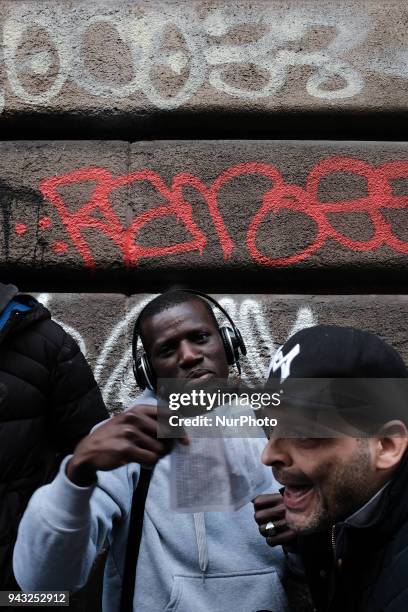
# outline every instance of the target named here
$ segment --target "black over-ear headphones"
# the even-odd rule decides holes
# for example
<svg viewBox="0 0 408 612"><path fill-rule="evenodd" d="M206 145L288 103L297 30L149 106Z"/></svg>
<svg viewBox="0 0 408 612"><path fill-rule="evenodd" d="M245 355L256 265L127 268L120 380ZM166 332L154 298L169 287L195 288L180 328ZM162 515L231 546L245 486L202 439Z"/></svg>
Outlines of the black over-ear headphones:
<svg viewBox="0 0 408 612"><path fill-rule="evenodd" d="M208 295L194 290L185 290L186 295L198 296L217 307L222 312L229 322L232 327L224 326L219 326L218 328L224 347L228 364L236 366L239 374L241 374L240 360L240 353L246 355L247 351L241 334L231 318L225 310L215 299ZM139 336L139 326L145 307L139 314L134 327L132 344L133 370L137 384L142 389L148 388L154 391L156 387L156 376L147 356L146 352L142 352L138 357L137 352L137 347Z"/></svg>

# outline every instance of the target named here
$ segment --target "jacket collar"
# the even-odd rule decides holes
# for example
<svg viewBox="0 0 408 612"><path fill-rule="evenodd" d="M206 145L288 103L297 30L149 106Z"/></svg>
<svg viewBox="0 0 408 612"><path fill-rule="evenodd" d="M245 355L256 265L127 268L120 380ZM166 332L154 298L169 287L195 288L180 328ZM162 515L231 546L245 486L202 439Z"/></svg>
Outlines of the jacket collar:
<svg viewBox="0 0 408 612"><path fill-rule="evenodd" d="M394 533L407 519L408 515L408 450L407 450L388 486L384 491L379 504L378 511L372 521L368 523L368 526L375 526L387 535Z"/></svg>
<svg viewBox="0 0 408 612"><path fill-rule="evenodd" d="M359 532L373 530L378 536L382 535L386 541L390 536L398 530L402 524L406 522L408 517L408 450L407 450L392 478L367 504L358 510L355 514L336 526L341 529L344 526L357 528ZM356 514L358 518L356 522Z"/></svg>
<svg viewBox="0 0 408 612"><path fill-rule="evenodd" d="M22 303L17 299L12 299L5 308L0 315L0 330L4 328L7 324L12 316L17 312L26 312L30 310L34 307L34 304L30 305Z"/></svg>
<svg viewBox="0 0 408 612"><path fill-rule="evenodd" d="M390 484L390 480L367 502L359 509L346 519L343 522L354 527L358 527L363 526L369 522L371 518L375 517L375 514L381 502L381 497L386 487Z"/></svg>
<svg viewBox="0 0 408 612"><path fill-rule="evenodd" d="M18 294L18 303L23 308L16 308L16 310L20 310L19 316L15 315L9 316L5 323L0 331L0 344L8 336L10 332L20 331L38 321L52 318L51 317L50 312L40 303L36 299L29 295L23 294Z"/></svg>

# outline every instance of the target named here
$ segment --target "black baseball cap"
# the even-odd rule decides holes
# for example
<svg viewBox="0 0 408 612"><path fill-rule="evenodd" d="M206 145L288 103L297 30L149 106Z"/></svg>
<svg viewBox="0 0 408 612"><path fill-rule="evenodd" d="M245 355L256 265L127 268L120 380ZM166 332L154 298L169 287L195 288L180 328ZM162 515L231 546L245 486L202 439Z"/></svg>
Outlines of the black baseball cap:
<svg viewBox="0 0 408 612"><path fill-rule="evenodd" d="M341 415L347 423L362 430L362 434L376 431L381 424L394 419L402 420L408 424L408 370L400 354L375 334L354 328L331 325L319 325L298 331L278 350L272 360L267 387L279 388L282 393L282 407L286 410L291 407L301 408L304 415L318 412L335 415Z"/></svg>

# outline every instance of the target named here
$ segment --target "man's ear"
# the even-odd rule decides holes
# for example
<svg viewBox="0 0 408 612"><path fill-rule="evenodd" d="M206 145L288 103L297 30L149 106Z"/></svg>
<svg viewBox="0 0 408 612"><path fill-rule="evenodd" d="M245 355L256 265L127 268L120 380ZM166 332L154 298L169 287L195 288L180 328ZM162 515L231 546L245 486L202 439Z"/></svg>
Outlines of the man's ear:
<svg viewBox="0 0 408 612"><path fill-rule="evenodd" d="M376 466L378 470L385 470L395 468L401 460L408 446L408 432L407 428L403 422L398 420L394 420L388 422L381 428L376 437L377 441L375 450L376 454Z"/></svg>

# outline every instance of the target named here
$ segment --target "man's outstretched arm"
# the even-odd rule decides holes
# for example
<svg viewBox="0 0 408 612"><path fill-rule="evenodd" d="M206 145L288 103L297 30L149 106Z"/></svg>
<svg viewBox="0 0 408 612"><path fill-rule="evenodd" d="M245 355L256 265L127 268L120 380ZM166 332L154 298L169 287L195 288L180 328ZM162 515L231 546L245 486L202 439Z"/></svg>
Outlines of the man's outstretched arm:
<svg viewBox="0 0 408 612"><path fill-rule="evenodd" d="M20 524L14 555L14 569L16 578L23 590L78 590L86 581L97 554L111 537L114 523L126 520L130 510L133 491L140 471L137 463L152 466L170 450L170 446L156 439L156 407L141 405L113 418L99 426L79 443L73 455L64 461L56 478L51 484L41 488L34 494Z"/></svg>

